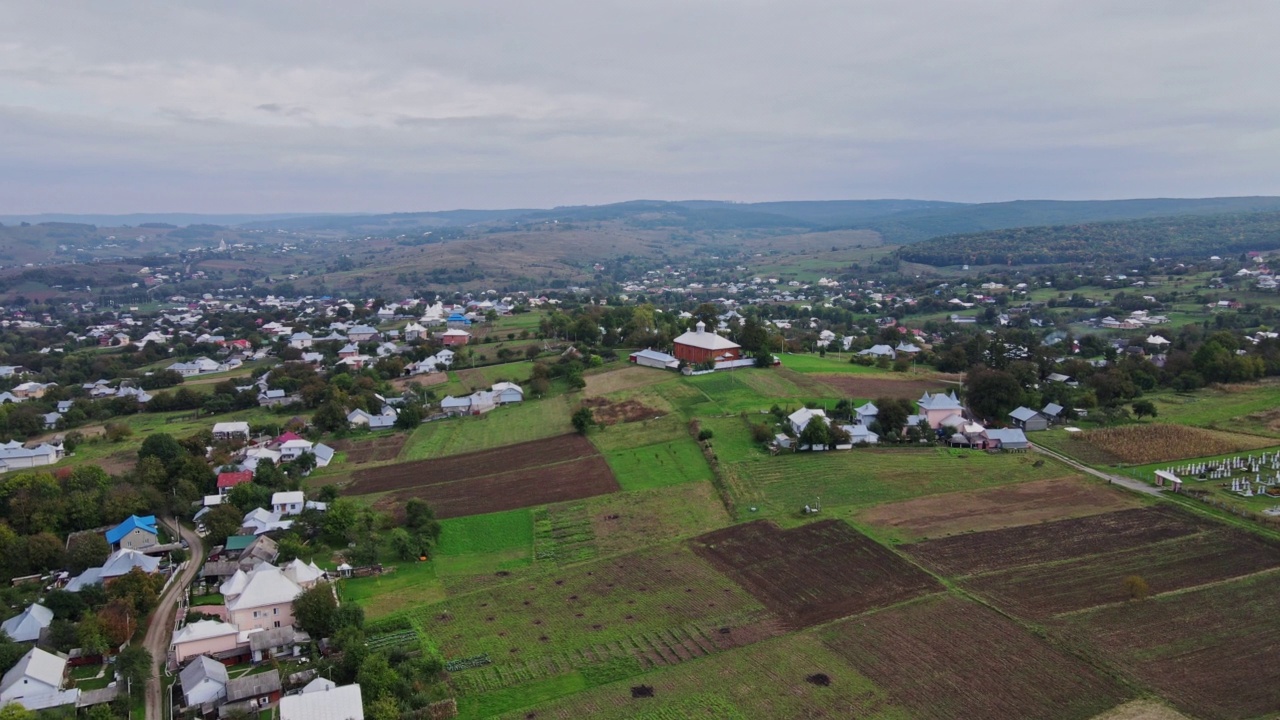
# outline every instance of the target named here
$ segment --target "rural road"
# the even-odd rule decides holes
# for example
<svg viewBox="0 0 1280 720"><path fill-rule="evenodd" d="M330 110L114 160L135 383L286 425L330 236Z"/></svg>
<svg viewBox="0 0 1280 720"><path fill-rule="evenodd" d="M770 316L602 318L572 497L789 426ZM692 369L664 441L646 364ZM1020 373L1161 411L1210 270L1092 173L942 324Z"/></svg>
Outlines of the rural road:
<svg viewBox="0 0 1280 720"><path fill-rule="evenodd" d="M1080 471L1109 481L1115 484L1133 491L1158 496L1162 494L1162 490L1156 487L1132 478L1107 473L1094 469L1057 452L1033 444L1034 450L1066 464Z"/></svg>
<svg viewBox="0 0 1280 720"><path fill-rule="evenodd" d="M181 538L188 542L188 564L160 598L148 627L143 644L153 657L153 671L147 682L145 695L146 703L146 720L162 720L164 699L161 693L161 677L166 659L180 594L184 592L202 565L204 550L201 538L193 531L171 519L165 519L165 524L178 527Z"/></svg>

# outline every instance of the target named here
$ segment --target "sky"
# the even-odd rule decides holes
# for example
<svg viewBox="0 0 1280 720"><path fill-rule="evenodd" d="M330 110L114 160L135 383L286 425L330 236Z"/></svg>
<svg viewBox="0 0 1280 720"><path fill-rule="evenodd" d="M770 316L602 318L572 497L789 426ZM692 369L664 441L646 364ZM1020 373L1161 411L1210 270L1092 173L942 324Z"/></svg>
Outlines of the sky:
<svg viewBox="0 0 1280 720"><path fill-rule="evenodd" d="M0 2L0 214L170 212L230 213L410 211L596 204L642 198L734 200L909 198L976 202L1034 198L1083 199L1280 195L1280 99L1274 70L1280 66L1280 4L1271 0L1196 1L856 0L537 0L325 1Z"/></svg>

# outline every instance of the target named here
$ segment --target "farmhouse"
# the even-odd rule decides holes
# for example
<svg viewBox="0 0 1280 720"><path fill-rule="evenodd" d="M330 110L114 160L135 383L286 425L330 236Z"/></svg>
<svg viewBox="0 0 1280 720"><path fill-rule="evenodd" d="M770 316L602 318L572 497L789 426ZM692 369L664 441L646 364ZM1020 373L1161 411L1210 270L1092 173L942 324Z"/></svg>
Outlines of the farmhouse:
<svg viewBox="0 0 1280 720"><path fill-rule="evenodd" d="M524 391L520 386L510 382L499 382L492 385L491 392L495 404L499 405L522 402L524 398Z"/></svg>
<svg viewBox="0 0 1280 720"><path fill-rule="evenodd" d="M787 417L792 430L798 437L814 418L821 418L825 424L826 418L825 411L821 409L817 409L801 408Z"/></svg>
<svg viewBox="0 0 1280 720"><path fill-rule="evenodd" d="M990 429L986 430L986 434L992 443L994 447L1004 450L1025 450L1029 448L1030 444L1022 430L1014 428L1015 429Z"/></svg>
<svg viewBox="0 0 1280 720"><path fill-rule="evenodd" d="M384 407L380 415L373 415L361 409L357 409L348 414L347 418L350 428L367 427L371 430L382 430L392 428L396 422L397 414L394 408Z"/></svg>
<svg viewBox="0 0 1280 720"><path fill-rule="evenodd" d="M284 492L277 492L273 494L271 501L273 512L282 516L291 515L297 515L301 513L305 506L305 499L303 491L288 491Z"/></svg>
<svg viewBox="0 0 1280 720"><path fill-rule="evenodd" d="M679 360L691 364L737 360L741 358L741 346L712 332L706 331L704 322L699 321L694 331L685 332L674 340L674 356Z"/></svg>
<svg viewBox="0 0 1280 720"><path fill-rule="evenodd" d="M279 700L282 688L281 680L278 669L253 675L244 675L229 681L226 688L228 704L219 710L225 717L238 710L247 713Z"/></svg>
<svg viewBox="0 0 1280 720"><path fill-rule="evenodd" d="M679 365L679 359L671 355L648 349L632 353L629 357L630 362L641 366L650 367L661 369L677 369Z"/></svg>
<svg viewBox="0 0 1280 720"><path fill-rule="evenodd" d="M38 648L32 648L0 679L0 704L16 703L29 710L36 710L77 703L80 693L78 689L62 690L61 686L67 662L65 657L52 654Z"/></svg>
<svg viewBox="0 0 1280 720"><path fill-rule="evenodd" d="M16 642L35 642L39 640L42 632L50 625L54 617L53 611L39 604L31 604L23 612L0 623L0 629L12 640Z"/></svg>
<svg viewBox="0 0 1280 720"><path fill-rule="evenodd" d="M1047 430L1049 422L1048 418L1037 411L1024 407L1019 407L1009 413L1014 425L1025 432L1042 431Z"/></svg>

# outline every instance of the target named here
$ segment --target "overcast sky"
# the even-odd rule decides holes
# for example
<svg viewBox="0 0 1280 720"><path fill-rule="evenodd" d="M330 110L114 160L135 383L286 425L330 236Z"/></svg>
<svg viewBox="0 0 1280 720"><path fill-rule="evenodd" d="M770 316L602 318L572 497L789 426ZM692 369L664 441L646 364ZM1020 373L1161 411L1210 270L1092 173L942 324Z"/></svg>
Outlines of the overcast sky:
<svg viewBox="0 0 1280 720"><path fill-rule="evenodd" d="M0 213L395 211L595 204L636 198L755 200L901 197L967 201L1280 194L1279 2L941 0L812 2L805 0L523 0L152 2L0 2Z"/></svg>

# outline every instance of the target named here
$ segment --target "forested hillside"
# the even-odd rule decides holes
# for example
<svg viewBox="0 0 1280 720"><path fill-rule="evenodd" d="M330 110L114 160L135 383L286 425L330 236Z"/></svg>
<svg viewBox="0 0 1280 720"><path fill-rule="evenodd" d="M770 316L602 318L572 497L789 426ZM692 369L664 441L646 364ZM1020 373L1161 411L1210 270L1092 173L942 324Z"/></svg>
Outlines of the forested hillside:
<svg viewBox="0 0 1280 720"><path fill-rule="evenodd" d="M1201 258L1213 255L1227 256L1247 252L1280 249L1280 212L1226 215L1169 217L1141 220L1044 227L1015 228L972 234L944 236L903 247L898 253L903 260L938 266L1003 264L1008 265L1108 262L1161 258Z"/></svg>

